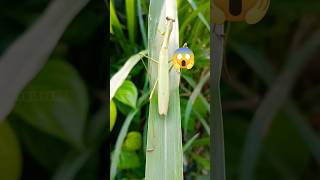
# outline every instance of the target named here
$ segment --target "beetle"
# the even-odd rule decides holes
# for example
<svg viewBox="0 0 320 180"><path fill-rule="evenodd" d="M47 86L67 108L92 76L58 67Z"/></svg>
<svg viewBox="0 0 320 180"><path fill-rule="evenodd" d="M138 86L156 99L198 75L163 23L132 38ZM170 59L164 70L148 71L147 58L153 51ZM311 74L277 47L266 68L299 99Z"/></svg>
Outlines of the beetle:
<svg viewBox="0 0 320 180"><path fill-rule="evenodd" d="M214 0L213 21L216 24L221 24L225 22L226 21L245 21L249 24L254 24L260 21L265 15L268 9L270 4L270 0Z"/></svg>

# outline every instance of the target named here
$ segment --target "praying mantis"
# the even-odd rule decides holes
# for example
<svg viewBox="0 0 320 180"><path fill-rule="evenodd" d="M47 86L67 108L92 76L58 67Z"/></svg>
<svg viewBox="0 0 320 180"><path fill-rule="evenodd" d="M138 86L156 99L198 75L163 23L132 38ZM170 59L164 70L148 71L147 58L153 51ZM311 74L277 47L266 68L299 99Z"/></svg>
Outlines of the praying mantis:
<svg viewBox="0 0 320 180"><path fill-rule="evenodd" d="M164 34L164 38L161 47L159 55L159 61L155 60L150 57L147 57L158 64L158 76L156 81L151 91L149 99L150 101L152 98L156 87L158 87L158 111L160 116L166 116L168 112L169 98L170 94L169 89L169 73L172 67L175 67L175 69L180 70L181 68L190 69L194 66L194 53L188 48L186 42L183 47L176 50L173 56L172 60L169 60L168 50L170 37L173 27L174 19L166 16L167 24L166 31ZM169 62L173 61L173 66L169 67Z"/></svg>

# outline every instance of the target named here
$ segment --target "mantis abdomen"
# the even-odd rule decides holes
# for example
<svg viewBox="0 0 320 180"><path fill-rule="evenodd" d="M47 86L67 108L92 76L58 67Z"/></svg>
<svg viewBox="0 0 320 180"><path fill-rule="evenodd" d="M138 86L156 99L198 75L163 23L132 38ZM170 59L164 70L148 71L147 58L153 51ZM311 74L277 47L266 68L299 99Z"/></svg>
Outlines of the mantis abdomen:
<svg viewBox="0 0 320 180"><path fill-rule="evenodd" d="M164 40L162 44L159 56L158 75L158 110L160 115L166 115L168 110L169 100L169 93L170 95L169 88L169 60L168 49L170 36L173 28L173 24L174 20L169 18L167 18L168 22L167 28L164 36Z"/></svg>

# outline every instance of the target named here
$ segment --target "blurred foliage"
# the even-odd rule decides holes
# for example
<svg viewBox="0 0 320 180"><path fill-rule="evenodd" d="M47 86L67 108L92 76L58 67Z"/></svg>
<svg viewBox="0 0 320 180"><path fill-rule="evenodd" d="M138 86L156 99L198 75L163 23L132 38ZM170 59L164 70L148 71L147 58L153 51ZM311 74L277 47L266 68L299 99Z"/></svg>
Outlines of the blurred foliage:
<svg viewBox="0 0 320 180"><path fill-rule="evenodd" d="M128 133L125 141L123 145L126 150L131 151L139 150L141 148L142 142L142 138L140 133L138 132L133 131Z"/></svg>
<svg viewBox="0 0 320 180"><path fill-rule="evenodd" d="M112 101L110 101L110 130L111 132L113 128L116 121L117 113L117 111L115 103Z"/></svg>
<svg viewBox="0 0 320 180"><path fill-rule="evenodd" d="M0 171L1 177L2 179L13 180L19 179L21 177L22 167L22 163L20 146L17 138L14 132L10 126L7 122L1 122L0 125L0 160L1 158L0 165Z"/></svg>
<svg viewBox="0 0 320 180"><path fill-rule="evenodd" d="M0 125L0 153L0 179L12 180L17 179L55 179L59 180L86 179L104 179L104 170L101 165L105 162L105 149L102 145L106 143L107 127L107 111L105 106L106 88L106 68L107 64L106 33L106 20L107 14L104 2L91 1L76 17L68 27L45 65L37 75L23 90L17 100L15 107L8 117L8 121ZM40 18L49 1L39 0L19 1L0 1L0 20L1 24L0 37L0 50L1 54L17 39Z"/></svg>

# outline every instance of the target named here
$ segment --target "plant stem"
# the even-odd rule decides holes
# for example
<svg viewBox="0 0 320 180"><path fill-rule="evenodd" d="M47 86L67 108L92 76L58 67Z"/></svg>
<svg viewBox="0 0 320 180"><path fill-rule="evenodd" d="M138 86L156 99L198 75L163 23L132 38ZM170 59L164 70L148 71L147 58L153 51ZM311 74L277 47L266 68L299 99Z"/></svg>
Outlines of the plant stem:
<svg viewBox="0 0 320 180"><path fill-rule="evenodd" d="M214 180L225 180L225 163L224 142L223 119L220 92L220 81L222 69L223 61L224 39L223 35L224 31L224 24L220 25L212 25L211 27L212 31L211 36L211 53L212 61L211 65L212 73L210 84L211 88L212 102L211 110L212 114L211 119L212 124L211 127L211 132L212 136L210 145L212 143L211 150L211 154L213 154L211 166L212 167L211 174Z"/></svg>

